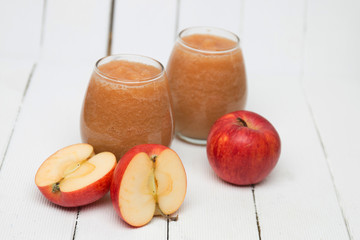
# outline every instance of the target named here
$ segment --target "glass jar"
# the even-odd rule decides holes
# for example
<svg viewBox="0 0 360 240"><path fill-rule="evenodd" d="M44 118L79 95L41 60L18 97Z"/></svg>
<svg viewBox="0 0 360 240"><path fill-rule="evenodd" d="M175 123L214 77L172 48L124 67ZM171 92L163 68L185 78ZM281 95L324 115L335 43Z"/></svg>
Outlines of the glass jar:
<svg viewBox="0 0 360 240"><path fill-rule="evenodd" d="M174 130L174 124L167 77L164 68L160 62L148 57L136 55L113 55L98 60L91 77L83 104L81 116L81 134L83 141L93 145L95 152L109 151L115 154L118 160L132 147L139 144L144 144L151 143L169 146L173 138Z"/></svg>
<svg viewBox="0 0 360 240"><path fill-rule="evenodd" d="M225 114L234 111L244 109L247 96L247 85L244 62L242 52L239 46L239 37L228 31L221 29L209 27L191 27L180 32L174 47L167 66L167 72L172 96L176 126L176 132L179 137L189 142L199 144L206 144L206 140L211 127L216 120Z"/></svg>

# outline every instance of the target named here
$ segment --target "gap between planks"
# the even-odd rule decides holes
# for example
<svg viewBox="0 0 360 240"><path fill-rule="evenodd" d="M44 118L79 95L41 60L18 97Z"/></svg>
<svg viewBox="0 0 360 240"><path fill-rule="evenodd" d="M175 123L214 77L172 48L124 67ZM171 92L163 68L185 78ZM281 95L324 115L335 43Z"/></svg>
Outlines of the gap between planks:
<svg viewBox="0 0 360 240"><path fill-rule="evenodd" d="M18 119L19 115L21 111L22 106L27 92L32 78L37 66L37 65L36 61L33 65L27 81L22 95L20 103L17 110L16 117L13 124L10 135L8 139L4 154L2 158L2 160L0 164L0 173L2 168L2 167L6 159L7 153L12 139L13 135Z"/></svg>
<svg viewBox="0 0 360 240"><path fill-rule="evenodd" d="M73 236L72 240L75 240L77 227L78 223L78 220L80 212L81 207L78 207L77 212L75 223L73 234Z"/></svg>
<svg viewBox="0 0 360 240"><path fill-rule="evenodd" d="M346 216L344 210L344 209L341 203L340 196L338 189L336 185L335 180L331 166L329 162L328 155L321 135L320 130L314 116L311 105L306 95L306 91L304 86L303 85L302 90L306 104L312 120L318 138L320 143L325 160L326 165L328 170L336 197L339 208L340 209L344 224L345 225L348 237L350 240L354 240L353 239Z"/></svg>
<svg viewBox="0 0 360 240"><path fill-rule="evenodd" d="M174 43L177 39L179 30L179 24L180 8L181 0L176 0L176 10L175 21L174 36Z"/></svg>
<svg viewBox="0 0 360 240"><path fill-rule="evenodd" d="M111 0L110 12L109 23L108 41L107 52L107 56L108 56L112 54L112 36L114 21L115 2L117 0Z"/></svg>
<svg viewBox="0 0 360 240"><path fill-rule="evenodd" d="M114 23L114 16L115 6L116 0L110 0L111 2L109 14L109 21L108 36L107 47L106 51L106 55L108 56L112 54L112 35ZM77 213L74 225L73 235L72 240L74 240L76 239L76 235L78 223L81 207L78 207L77 212Z"/></svg>
<svg viewBox="0 0 360 240"><path fill-rule="evenodd" d="M255 190L255 186L254 184L251 186L252 190L252 194L254 206L256 218L256 222L258 231L258 234L259 240L261 240L261 230L260 223L259 219L258 214L256 203Z"/></svg>

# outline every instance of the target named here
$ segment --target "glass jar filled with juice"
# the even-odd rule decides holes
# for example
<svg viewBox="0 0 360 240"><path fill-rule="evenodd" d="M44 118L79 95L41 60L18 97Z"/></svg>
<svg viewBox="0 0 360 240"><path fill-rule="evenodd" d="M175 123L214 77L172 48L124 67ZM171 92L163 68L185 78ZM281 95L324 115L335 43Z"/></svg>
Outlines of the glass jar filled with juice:
<svg viewBox="0 0 360 240"><path fill-rule="evenodd" d="M179 137L191 143L206 144L206 140L211 127L216 120L225 114L234 111L244 109L247 96L247 85L244 62L242 52L239 46L239 38L234 34L222 29L207 27L193 27L181 31L175 44L167 66L167 72L172 96L176 126L176 132Z"/></svg>
<svg viewBox="0 0 360 240"><path fill-rule="evenodd" d="M155 60L147 57L136 55L115 55L101 58L96 64L92 75L90 79L81 114L81 134L83 141L93 145L95 152L109 151L114 153L118 160L132 147L139 144L154 143L169 146L173 138L174 128L174 124L167 77L162 64Z"/></svg>

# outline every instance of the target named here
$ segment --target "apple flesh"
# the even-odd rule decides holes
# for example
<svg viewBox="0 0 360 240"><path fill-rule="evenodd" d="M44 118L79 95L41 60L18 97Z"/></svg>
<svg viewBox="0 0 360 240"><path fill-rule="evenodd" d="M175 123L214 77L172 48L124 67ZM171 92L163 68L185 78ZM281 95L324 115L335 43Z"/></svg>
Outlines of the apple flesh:
<svg viewBox="0 0 360 240"><path fill-rule="evenodd" d="M110 190L111 199L114 207L119 216L128 224L135 227L139 227L148 223L158 212L165 215L169 215L177 211L184 200L186 193L187 183L185 170L181 161L177 154L169 148L162 145L154 144L142 144L134 147L127 152L120 160L115 170Z"/></svg>
<svg viewBox="0 0 360 240"><path fill-rule="evenodd" d="M253 112L243 110L226 114L215 122L210 131L207 141L207 154L209 163L217 175L222 179L230 183L238 185L246 185L255 184L261 181L272 171L279 159L281 148L280 138L276 130L268 120L261 116Z"/></svg>
<svg viewBox="0 0 360 240"><path fill-rule="evenodd" d="M113 153L107 152L103 152L95 155L92 145L86 144L74 144L58 151L45 160L38 170L35 177L35 183L43 195L52 202L58 205L66 207L73 207L85 205L93 202L104 196L109 190L113 174L116 164L116 159Z"/></svg>

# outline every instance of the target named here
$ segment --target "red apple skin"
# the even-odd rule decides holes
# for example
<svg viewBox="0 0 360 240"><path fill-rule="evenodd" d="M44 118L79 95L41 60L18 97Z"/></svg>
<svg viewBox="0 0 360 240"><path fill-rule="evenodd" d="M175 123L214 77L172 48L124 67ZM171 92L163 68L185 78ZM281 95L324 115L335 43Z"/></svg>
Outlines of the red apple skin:
<svg viewBox="0 0 360 240"><path fill-rule="evenodd" d="M242 110L226 114L215 122L210 131L207 141L207 154L210 165L218 176L225 181L238 185L249 185L258 183L264 179L272 170L275 166L280 156L281 146L280 138L276 130L268 120L253 112ZM248 125L244 127L238 119L241 119Z"/></svg>
<svg viewBox="0 0 360 240"><path fill-rule="evenodd" d="M96 201L101 198L109 191L115 167L115 164L112 169L104 176L100 179L93 183L81 189L76 190L71 192L63 192L59 191L54 193L52 191L52 185L42 187L38 187L42 194L49 200L53 203L65 207L76 207L86 205Z"/></svg>
<svg viewBox="0 0 360 240"><path fill-rule="evenodd" d="M141 144L143 145L138 145L132 148L126 153L124 155L120 160L115 168L113 178L110 189L110 194L114 208L119 216L127 223L130 225L123 216L120 210L119 203L119 195L121 183L125 172L129 164L136 154L143 152L150 156L154 155L158 155L164 150L169 148L165 146L158 144ZM132 226L135 227L141 227L139 226Z"/></svg>

